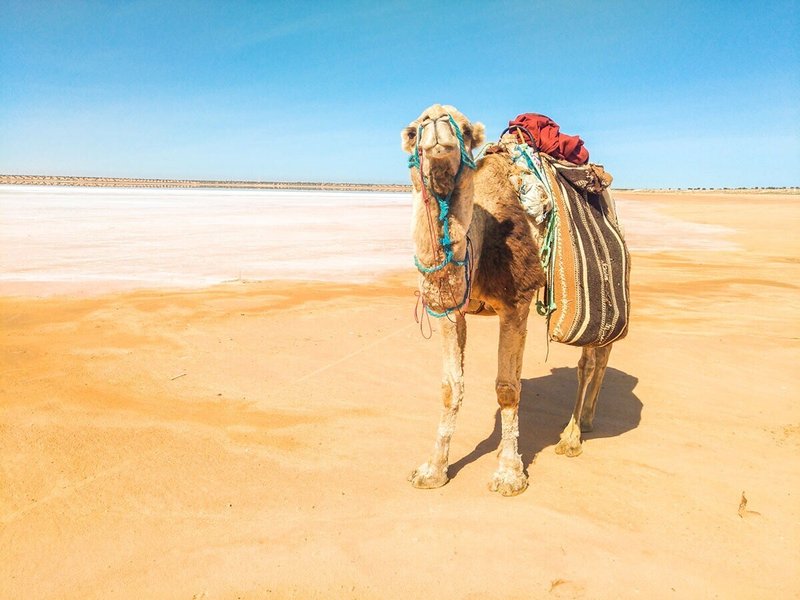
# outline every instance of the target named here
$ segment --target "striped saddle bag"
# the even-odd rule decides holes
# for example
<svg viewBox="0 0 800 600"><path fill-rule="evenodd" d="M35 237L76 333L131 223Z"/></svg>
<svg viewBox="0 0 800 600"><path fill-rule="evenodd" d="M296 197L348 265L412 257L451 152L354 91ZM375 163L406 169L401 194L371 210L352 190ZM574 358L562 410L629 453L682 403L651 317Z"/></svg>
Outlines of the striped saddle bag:
<svg viewBox="0 0 800 600"><path fill-rule="evenodd" d="M553 209L548 225L543 256L548 277L544 303L539 302L537 308L548 317L548 335L551 340L577 346L603 346L623 338L627 334L630 311L629 281L630 259L617 216L613 200L608 190L612 178L598 165L578 166L555 159L543 153L538 153L540 160L552 193Z"/></svg>

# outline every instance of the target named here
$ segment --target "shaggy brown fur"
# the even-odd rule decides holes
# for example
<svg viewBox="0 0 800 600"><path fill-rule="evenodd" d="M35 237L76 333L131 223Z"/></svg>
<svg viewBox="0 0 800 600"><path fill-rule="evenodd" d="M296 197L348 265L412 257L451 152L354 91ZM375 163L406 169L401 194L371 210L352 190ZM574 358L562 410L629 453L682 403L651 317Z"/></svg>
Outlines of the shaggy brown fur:
<svg viewBox="0 0 800 600"><path fill-rule="evenodd" d="M470 228L471 236L480 237L480 247L476 249L476 267L471 298L483 301L497 310L501 308L510 309L515 306L530 304L537 290L545 284L546 278L540 262L538 241L532 234L530 222L518 199L518 195L509 178L514 172L514 167L505 155L492 154L480 161L473 180L474 194L473 220ZM477 239L472 242L477 247Z"/></svg>

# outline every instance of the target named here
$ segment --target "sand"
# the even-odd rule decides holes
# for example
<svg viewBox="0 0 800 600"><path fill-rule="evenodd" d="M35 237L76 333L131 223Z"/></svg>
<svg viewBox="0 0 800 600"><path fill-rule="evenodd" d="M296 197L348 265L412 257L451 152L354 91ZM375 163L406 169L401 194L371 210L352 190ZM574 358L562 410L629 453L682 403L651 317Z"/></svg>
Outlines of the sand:
<svg viewBox="0 0 800 600"><path fill-rule="evenodd" d="M100 294L59 294L56 285L43 298L18 290L1 298L0 403L0 598L800 598L800 388L798 381L800 246L800 197L783 195L623 194L627 214L661 215L665 231L682 232L680 241L625 225L633 251L633 316L629 337L615 346L595 423L578 458L557 456L553 448L572 408L578 349L552 344L546 362L543 323L532 316L524 365L520 444L532 485L520 496L505 499L487 490L499 437L494 389L497 324L491 317L469 320L465 399L451 451L450 482L440 490L415 490L405 478L428 454L435 434L439 407L439 342L422 338L412 316L415 274L405 268L373 282L242 282L192 289L133 289Z"/></svg>

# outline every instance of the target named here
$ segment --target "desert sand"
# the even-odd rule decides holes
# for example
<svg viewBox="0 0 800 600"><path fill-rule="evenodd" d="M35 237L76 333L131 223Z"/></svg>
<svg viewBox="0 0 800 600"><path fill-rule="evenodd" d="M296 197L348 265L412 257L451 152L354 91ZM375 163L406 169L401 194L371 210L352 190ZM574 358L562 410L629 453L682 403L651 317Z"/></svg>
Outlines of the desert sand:
<svg viewBox="0 0 800 600"><path fill-rule="evenodd" d="M469 318L465 400L451 449L450 483L437 490L414 490L405 478L431 451L439 412L439 343L422 337L413 317L415 273L407 267L366 283L261 281L196 288L125 289L92 294L9 288L0 300L0 470L0 598L788 598L800 596L800 392L797 375L800 341L800 198L795 194L621 194L627 214L661 214L665 230L644 233L625 223L633 253L631 330L613 350L594 425L578 458L559 456L552 450L572 408L578 349L551 343L547 357L543 321L532 315L523 372L520 445L531 480L526 493L507 499L487 491L499 435L494 388L497 324L493 318Z"/></svg>

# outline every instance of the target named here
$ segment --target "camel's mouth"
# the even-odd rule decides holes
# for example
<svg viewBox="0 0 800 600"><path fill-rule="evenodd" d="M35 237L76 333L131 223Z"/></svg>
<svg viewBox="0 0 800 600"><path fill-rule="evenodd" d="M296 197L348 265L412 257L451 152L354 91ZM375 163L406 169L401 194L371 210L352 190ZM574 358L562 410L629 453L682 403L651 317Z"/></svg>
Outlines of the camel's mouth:
<svg viewBox="0 0 800 600"><path fill-rule="evenodd" d="M461 157L458 145L453 145L438 143L430 147L420 146L420 165L423 175L430 180L437 192L440 193L445 187L452 188L460 166ZM450 183L445 183L447 179Z"/></svg>
<svg viewBox="0 0 800 600"><path fill-rule="evenodd" d="M440 196L447 196L452 192L455 187L458 168L458 163L453 164L452 157L448 155L438 158L431 158L426 155L426 160L421 162L422 172L425 177L429 182L434 193Z"/></svg>

